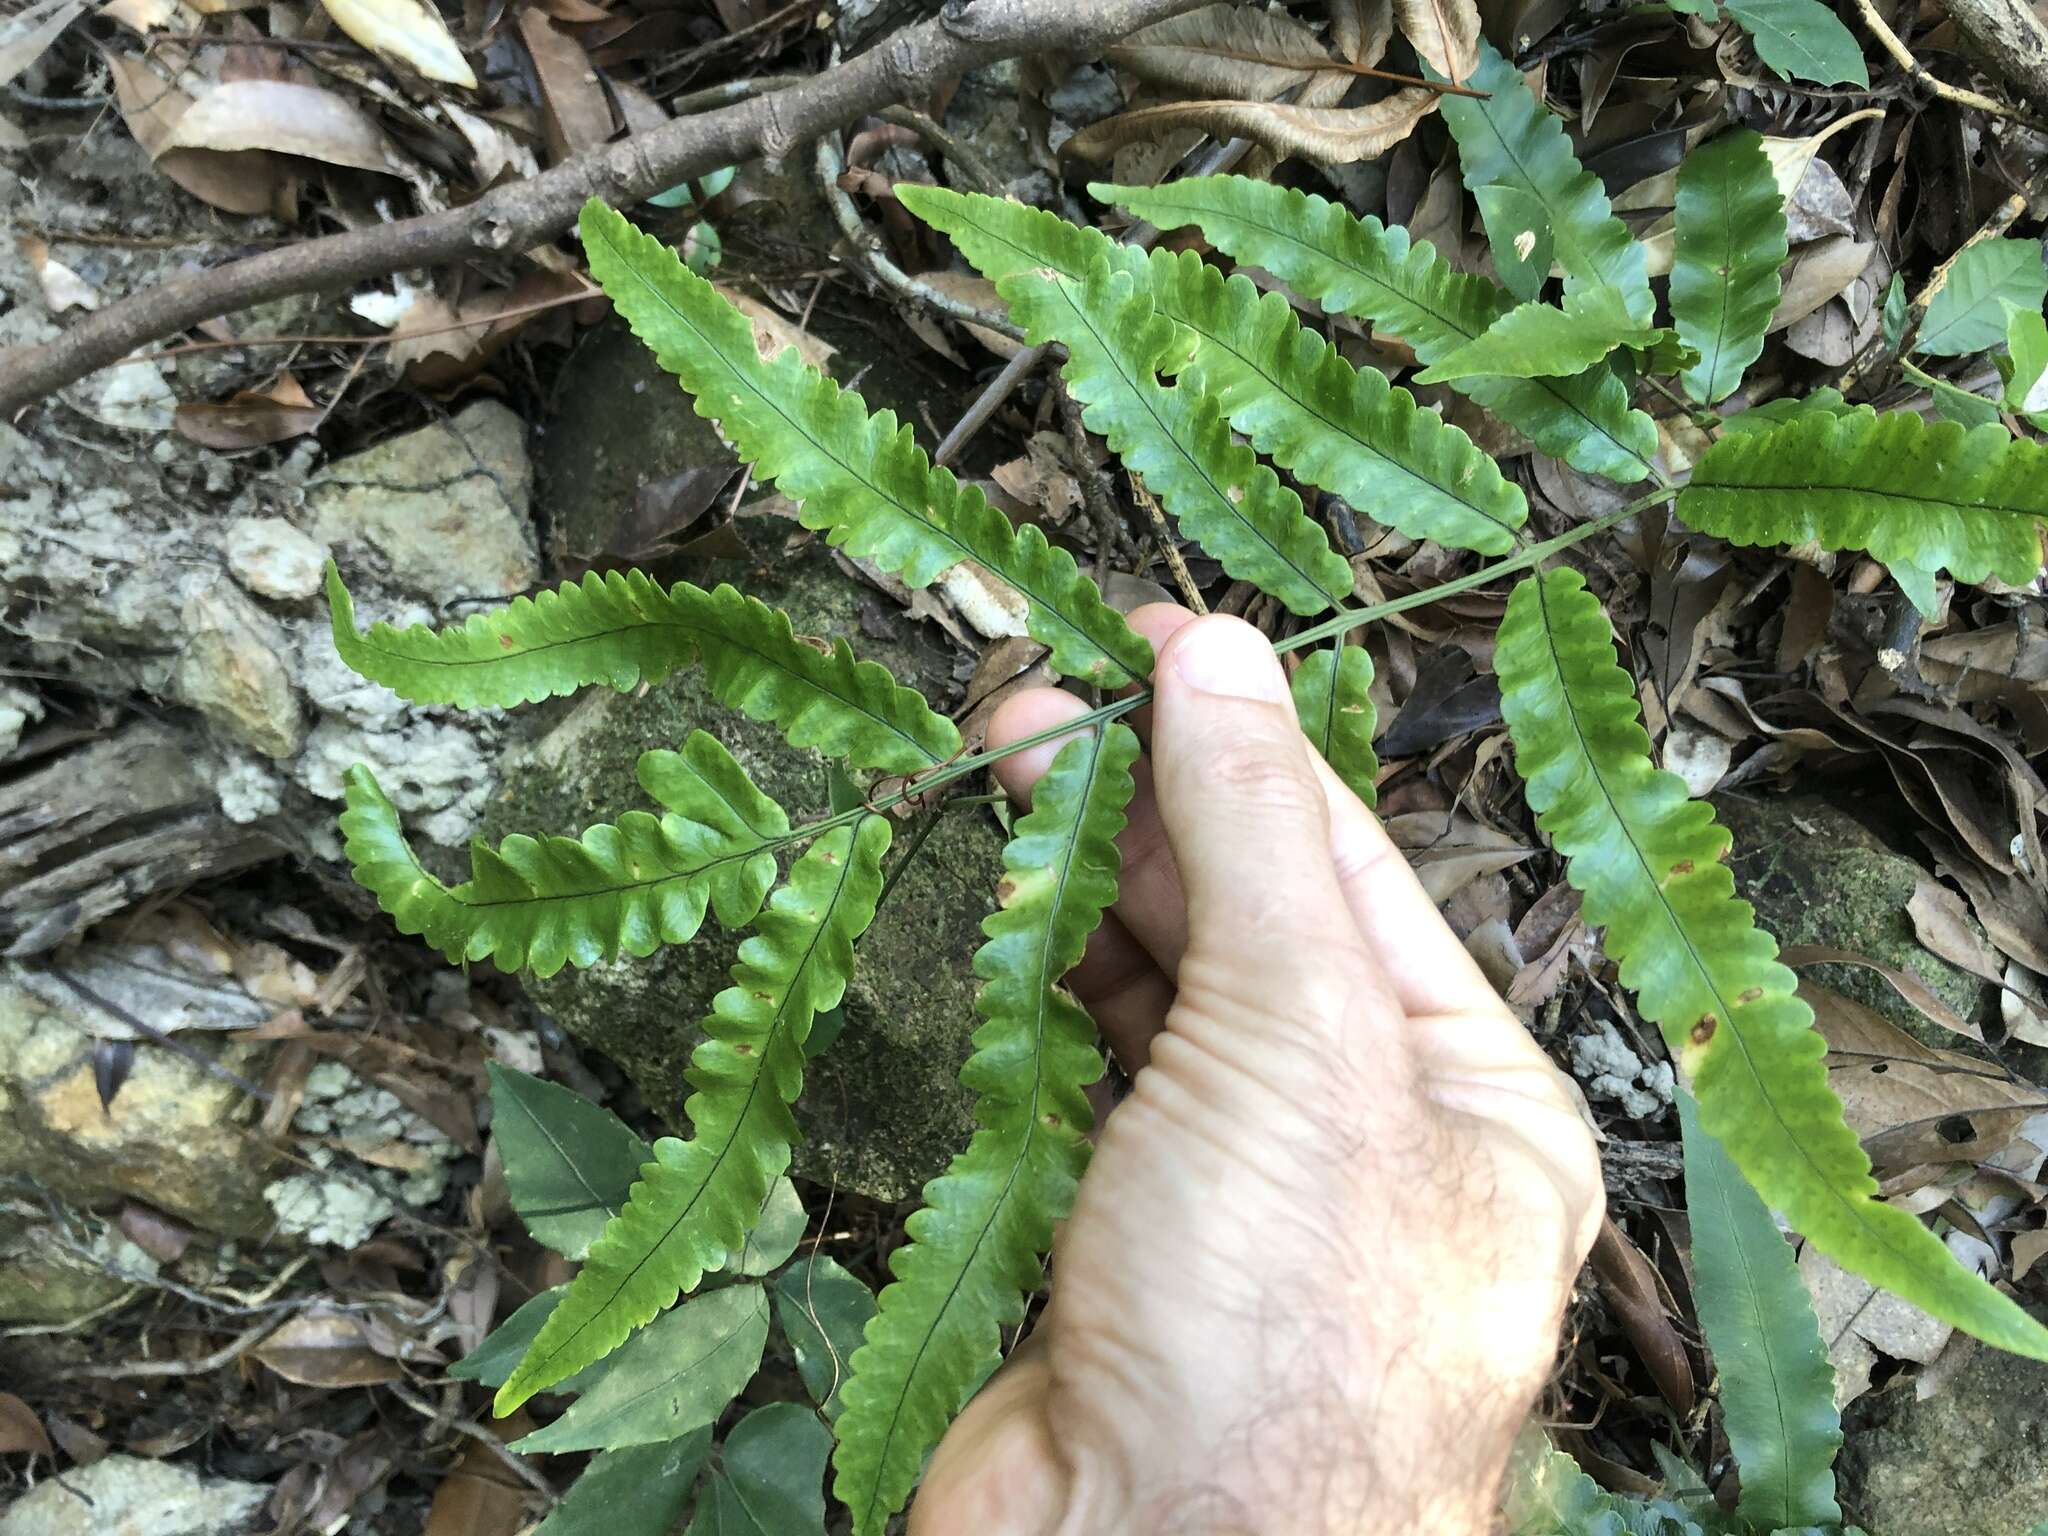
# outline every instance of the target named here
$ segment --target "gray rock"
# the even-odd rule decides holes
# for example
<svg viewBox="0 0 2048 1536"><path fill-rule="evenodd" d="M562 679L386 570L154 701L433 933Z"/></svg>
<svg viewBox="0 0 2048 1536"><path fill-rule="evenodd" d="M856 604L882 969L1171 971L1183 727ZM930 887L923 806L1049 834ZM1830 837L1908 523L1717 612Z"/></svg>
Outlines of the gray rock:
<svg viewBox="0 0 2048 1536"><path fill-rule="evenodd" d="M0 1517L0 1536L234 1536L254 1528L270 1491L266 1486L237 1481L208 1479L185 1465L117 1454L45 1481Z"/></svg>
<svg viewBox="0 0 2048 1536"><path fill-rule="evenodd" d="M999 875L1000 831L984 810L962 810L944 815L862 941L839 1040L811 1067L797 1111L807 1139L795 1152L800 1173L883 1198L904 1198L941 1169L970 1133L966 1095L956 1080L976 1021L970 963ZM761 788L799 818L827 807L826 770L815 754L793 750L769 727L749 722L717 705L694 674L685 673L640 695L593 692L553 714L548 728L502 763L502 791L486 817L486 834L570 832L649 803L634 779L634 762L647 747L678 747L695 726L725 742ZM578 1039L612 1057L633 1078L654 1110L683 1127L684 1069L700 1035L694 1024L727 981L738 939L709 922L698 940L653 956L527 982L529 993ZM859 654L886 665L899 681L942 700L951 683L952 655L922 631L892 616L889 638L867 639L859 620L865 590L841 573L821 542L784 556L691 575L702 583L729 575L763 600L790 610L800 632L851 637ZM740 523L744 538L764 551L788 537L792 524L764 519Z"/></svg>
<svg viewBox="0 0 2048 1536"><path fill-rule="evenodd" d="M1847 1442L1837 1469L1844 1512L1875 1536L2026 1536L2048 1513L2048 1365L1977 1346L1968 1361L1929 1400L1917 1401L1912 1383L1861 1398L1846 1415Z"/></svg>
<svg viewBox="0 0 2048 1536"><path fill-rule="evenodd" d="M307 483L308 532L330 544L369 544L384 556L393 583L437 599L510 596L534 585L540 570L529 520L531 477L523 421L503 404L487 400L469 406L451 420L421 428L336 463Z"/></svg>
<svg viewBox="0 0 2048 1536"><path fill-rule="evenodd" d="M261 1191L274 1154L249 1125L252 1104L238 1088L169 1050L145 1045L137 1050L131 1072L110 1107L102 1108L95 1085L92 1053L96 1037L123 1035L121 1026L23 966L11 962L0 973L0 1174L29 1175L62 1198L83 1206L138 1199L206 1230L234 1236L260 1236L271 1224ZM133 992L122 995L123 1005L162 1027L178 1029L199 1049L211 1049L189 1010L206 1006L195 988L182 988L160 1009ZM247 1075L260 1071L254 1048L222 1046L223 1058Z"/></svg>
<svg viewBox="0 0 2048 1536"><path fill-rule="evenodd" d="M305 739L305 727L299 699L285 656L290 648L281 628L232 583L217 576L206 581L186 598L182 611L184 636L171 682L171 696L203 713L228 739L270 758L295 756Z"/></svg>
<svg viewBox="0 0 2048 1536"><path fill-rule="evenodd" d="M1905 908L1924 870L1912 860L1894 852L1852 816L1818 796L1760 797L1728 795L1715 798L1716 812L1735 838L1729 860L1741 896L1756 906L1758 921L1785 945L1815 945L1850 951L1918 976L1959 1016L1982 1027L1995 1018L1996 1000L1989 985L1920 946ZM1865 967L1819 965L1802 968L1801 974L1818 985L1859 1002L1937 1048L1954 1049L1969 1043L1929 1021L1901 998L1881 976Z"/></svg>
<svg viewBox="0 0 2048 1536"><path fill-rule="evenodd" d="M552 521L554 562L558 567L579 568L607 550L624 512L642 487L693 468L736 465L736 458L708 421L698 416L672 376L660 369L651 351L620 323L595 328L584 338L558 378L552 414L536 442L537 480Z"/></svg>
<svg viewBox="0 0 2048 1536"><path fill-rule="evenodd" d="M75 1253L55 1225L0 1214L0 1322L34 1325L72 1322L119 1302L132 1288L123 1274L148 1274L151 1264L146 1254L131 1244L118 1245L105 1230L98 1234L98 1247Z"/></svg>
<svg viewBox="0 0 2048 1536"><path fill-rule="evenodd" d="M246 517L235 520L225 534L224 549L231 571L243 586L260 596L289 601L310 598L321 589L323 566L328 554L325 547L283 519L275 517Z"/></svg>

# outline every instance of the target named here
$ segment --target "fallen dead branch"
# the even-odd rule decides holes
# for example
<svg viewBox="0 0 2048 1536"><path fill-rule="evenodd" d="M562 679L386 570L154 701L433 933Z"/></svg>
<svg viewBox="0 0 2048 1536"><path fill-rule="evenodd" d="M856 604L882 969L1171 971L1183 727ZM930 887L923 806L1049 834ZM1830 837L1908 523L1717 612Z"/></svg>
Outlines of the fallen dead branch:
<svg viewBox="0 0 2048 1536"><path fill-rule="evenodd" d="M1103 0L1079 10L1061 0L949 0L939 15L800 85L591 149L530 180L510 184L461 208L296 244L172 280L82 319L53 341L0 351L0 418L9 418L41 398L145 345L233 311L299 293L339 288L408 268L433 266L468 255L516 252L554 239L572 224L583 201L594 195L624 206L724 165L759 156L780 160L803 142L890 103L925 93L935 80L1045 47L1071 54L1089 53L1129 32L1190 9L1196 0Z"/></svg>

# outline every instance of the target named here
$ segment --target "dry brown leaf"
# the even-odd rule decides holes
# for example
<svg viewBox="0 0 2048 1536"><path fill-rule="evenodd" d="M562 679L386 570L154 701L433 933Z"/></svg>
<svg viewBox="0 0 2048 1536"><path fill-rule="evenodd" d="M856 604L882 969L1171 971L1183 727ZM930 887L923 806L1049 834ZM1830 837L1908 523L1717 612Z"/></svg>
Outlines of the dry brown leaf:
<svg viewBox="0 0 2048 1536"><path fill-rule="evenodd" d="M422 0L320 0L323 7L343 33L373 53L401 61L426 79L474 90L476 78L439 12Z"/></svg>
<svg viewBox="0 0 2048 1536"><path fill-rule="evenodd" d="M583 45L536 7L520 11L517 28L532 60L545 106L547 142L551 160L558 162L576 152L607 141L613 134L612 110Z"/></svg>
<svg viewBox="0 0 2048 1536"><path fill-rule="evenodd" d="M551 311L535 308L556 301L568 301L592 291L575 276L543 270L526 272L512 287L473 295L452 306L437 294L422 294L406 309L392 333L388 357L394 367L406 370L408 380L429 388L442 389L476 373L522 328Z"/></svg>
<svg viewBox="0 0 2048 1536"><path fill-rule="evenodd" d="M375 121L341 95L317 86L270 80L244 80L219 84L197 98L172 126L164 141L166 150L187 149L223 152L266 151L300 156L330 164L397 176L409 174Z"/></svg>
<svg viewBox="0 0 2048 1536"><path fill-rule="evenodd" d="M514 1476L501 1459L472 1439L437 1487L421 1536L511 1536L529 1527L525 1509L532 1492Z"/></svg>
<svg viewBox="0 0 2048 1536"><path fill-rule="evenodd" d="M177 406L173 424L179 435L208 447L226 451L245 449L288 440L315 431L325 418L326 410L313 404L293 376L285 372L269 391L240 391L224 403L182 402ZM283 999L270 998L284 1006Z"/></svg>
<svg viewBox="0 0 2048 1536"><path fill-rule="evenodd" d="M180 0L109 0L101 9L100 14L121 24L140 35L144 35L153 30L162 30L169 27L178 14Z"/></svg>
<svg viewBox="0 0 2048 1536"><path fill-rule="evenodd" d="M28 1454L54 1457L55 1451L39 1417L22 1399L10 1393L0 1391L0 1454Z"/></svg>
<svg viewBox="0 0 2048 1536"><path fill-rule="evenodd" d="M1922 979L1910 971L1891 967L1862 954L1825 946L1787 945L1781 948L1779 958L1785 965L1795 968L1810 964L1841 964L1870 969L1884 978L1894 991L1930 1021L1959 1035L1982 1042L1981 1031L1954 1013Z"/></svg>
<svg viewBox="0 0 2048 1536"><path fill-rule="evenodd" d="M1142 29L1105 51L1107 61L1149 83L1203 95L1265 101L1306 83L1318 70L1313 66L1325 57L1322 44L1310 29L1280 14L1227 3L1208 6Z"/></svg>
<svg viewBox="0 0 2048 1536"><path fill-rule="evenodd" d="M1860 1004L1821 989L1802 984L1800 994L1815 1011L1815 1026L1829 1044L1828 1080L1842 1101L1845 1118L1877 1165L1895 1170L1956 1161L1982 1161L2004 1146L2030 1117L2048 1108L2048 1097L2037 1089L2009 1080L1995 1067L1966 1055L1930 1049Z"/></svg>
<svg viewBox="0 0 2048 1536"><path fill-rule="evenodd" d="M1692 1411L1695 1386L1688 1353L1667 1305L1654 1267L1610 1217L1603 1220L1588 1261L1603 1294L1667 1403L1682 1416Z"/></svg>
<svg viewBox="0 0 2048 1536"><path fill-rule="evenodd" d="M1352 64L1368 68L1379 64L1391 40L1393 29L1391 0L1332 0L1329 9L1331 39L1338 52Z"/></svg>
<svg viewBox="0 0 2048 1536"><path fill-rule="evenodd" d="M938 270L920 274L919 281L952 298L998 315L1006 311L993 282L973 272ZM961 321L963 328L992 353L1007 360L1024 350L1023 344L1010 336L969 322Z"/></svg>
<svg viewBox="0 0 2048 1536"><path fill-rule="evenodd" d="M831 344L807 330L799 328L780 313L750 296L723 285L714 285L720 294L746 314L752 325L756 347L765 362L791 346L796 346L805 364L824 370L836 350Z"/></svg>
<svg viewBox="0 0 2048 1536"><path fill-rule="evenodd" d="M1477 67L1481 20L1474 0L1396 0L1395 8L1400 29L1420 57L1441 76L1458 85Z"/></svg>
<svg viewBox="0 0 2048 1536"><path fill-rule="evenodd" d="M488 118L469 111L452 101L442 101L441 108L469 145L474 157L475 179L480 186L489 187L503 175L517 179L536 175L539 169L531 148L508 128Z"/></svg>
<svg viewBox="0 0 2048 1536"><path fill-rule="evenodd" d="M1320 108L1225 100L1172 103L1136 109L1095 124L1068 140L1062 150L1093 160L1102 160L1127 143L1155 138L1176 129L1197 128L1219 139L1244 137L1277 154L1324 164L1344 164L1377 157L1405 138L1438 104L1436 92L1410 87L1369 105L1356 108Z"/></svg>
<svg viewBox="0 0 2048 1536"><path fill-rule="evenodd" d="M402 1379L403 1373L398 1364L372 1347L367 1329L359 1318L349 1314L310 1312L291 1319L253 1349L253 1357L287 1381L310 1387L341 1388L380 1384Z"/></svg>
<svg viewBox="0 0 2048 1536"><path fill-rule="evenodd" d="M1906 908L1918 941L1934 954L1956 966L1998 986L2004 980L1997 955L1973 928L1968 907L1962 899L1930 876L1921 875Z"/></svg>
<svg viewBox="0 0 2048 1536"><path fill-rule="evenodd" d="M159 75L141 59L102 50L112 75L118 108L132 136L150 157L156 169L180 187L215 209L241 215L270 212L288 175L283 161L262 150L231 152L171 147L171 134L192 105L192 98Z"/></svg>

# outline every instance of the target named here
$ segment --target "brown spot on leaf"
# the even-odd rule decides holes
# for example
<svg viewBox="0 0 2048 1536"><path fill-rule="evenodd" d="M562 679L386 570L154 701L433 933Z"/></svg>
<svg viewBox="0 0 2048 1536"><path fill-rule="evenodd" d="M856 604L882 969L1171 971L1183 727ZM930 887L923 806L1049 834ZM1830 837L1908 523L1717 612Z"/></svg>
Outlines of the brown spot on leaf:
<svg viewBox="0 0 2048 1536"><path fill-rule="evenodd" d="M1689 1037L1694 1045L1704 1046L1712 1040L1718 1028L1718 1021L1715 1015L1710 1012L1702 1015L1689 1033Z"/></svg>
<svg viewBox="0 0 2048 1536"><path fill-rule="evenodd" d="M517 642L510 634L502 634L497 638L501 649L510 650L515 648Z"/></svg>
<svg viewBox="0 0 2048 1536"><path fill-rule="evenodd" d="M1013 877L1006 875L997 883L996 898L1000 906L1007 907L1016 895L1019 887L1017 882Z"/></svg>
<svg viewBox="0 0 2048 1536"><path fill-rule="evenodd" d="M1743 1004L1751 1004L1761 1000L1764 996L1764 989L1753 986L1744 990L1739 996L1738 1001Z"/></svg>
<svg viewBox="0 0 2048 1536"><path fill-rule="evenodd" d="M1696 867L1692 859L1682 859L1671 866L1670 875L1674 877L1688 875L1694 872Z"/></svg>

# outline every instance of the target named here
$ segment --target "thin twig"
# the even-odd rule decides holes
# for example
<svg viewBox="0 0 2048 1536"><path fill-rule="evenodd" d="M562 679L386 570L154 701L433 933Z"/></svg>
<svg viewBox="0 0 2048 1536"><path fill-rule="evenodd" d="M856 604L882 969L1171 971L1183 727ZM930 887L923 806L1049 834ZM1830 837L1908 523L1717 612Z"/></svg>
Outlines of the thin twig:
<svg viewBox="0 0 2048 1536"><path fill-rule="evenodd" d="M539 176L503 185L461 207L303 242L164 282L79 319L48 343L22 343L0 352L0 420L151 342L233 311L304 292L340 288L389 273L473 257L499 257L545 245L567 230L590 197L627 207L687 180L759 155L780 161L805 142L898 100L925 95L932 81L1056 45L1064 52L1083 57L1129 33L1193 8L1197 0L1096 0L1078 9L1065 0L951 0L935 16L905 28L877 47L790 88L585 150Z"/></svg>
<svg viewBox="0 0 2048 1536"><path fill-rule="evenodd" d="M381 335L293 335L246 337L191 342L135 356L134 361L155 361L211 351L247 347L287 345L314 345L353 346L369 348L467 330L487 329L503 322L581 302L601 294L601 290L588 282L577 292L514 307L485 316L463 319L410 331L397 330Z"/></svg>
<svg viewBox="0 0 2048 1536"><path fill-rule="evenodd" d="M1906 73L1936 97L1954 105L2017 121L2037 129L2048 128L2029 114L2017 110L1981 93L1944 82L1920 63L1903 41L1878 12L1872 0L1855 0L1859 14L1880 45Z"/></svg>
<svg viewBox="0 0 2048 1536"><path fill-rule="evenodd" d="M819 10L821 0L795 0L770 14L725 35L696 46L655 66L650 72L647 83L650 89L658 79L684 71L737 45L778 29L801 13Z"/></svg>
<svg viewBox="0 0 2048 1536"><path fill-rule="evenodd" d="M855 204L839 182L847 167L836 131L820 135L815 150L815 165L819 184L848 243L874 277L921 308L932 310L954 319L1022 341L1025 332L1005 315L990 311L945 293L919 278L903 271L881 248L881 242L865 224Z"/></svg>
<svg viewBox="0 0 2048 1536"><path fill-rule="evenodd" d="M176 1054L208 1074L226 1081L251 1097L268 1104L272 1097L270 1093L202 1052L146 1022L121 1005L101 995L59 966L51 965L46 971L75 995L95 1006L149 1041Z"/></svg>
<svg viewBox="0 0 2048 1536"><path fill-rule="evenodd" d="M1154 526L1156 546L1173 576L1186 606L1196 614L1206 614L1209 610L1178 547L1157 499L1137 480L1133 478L1132 487L1134 497L1147 512Z"/></svg>

